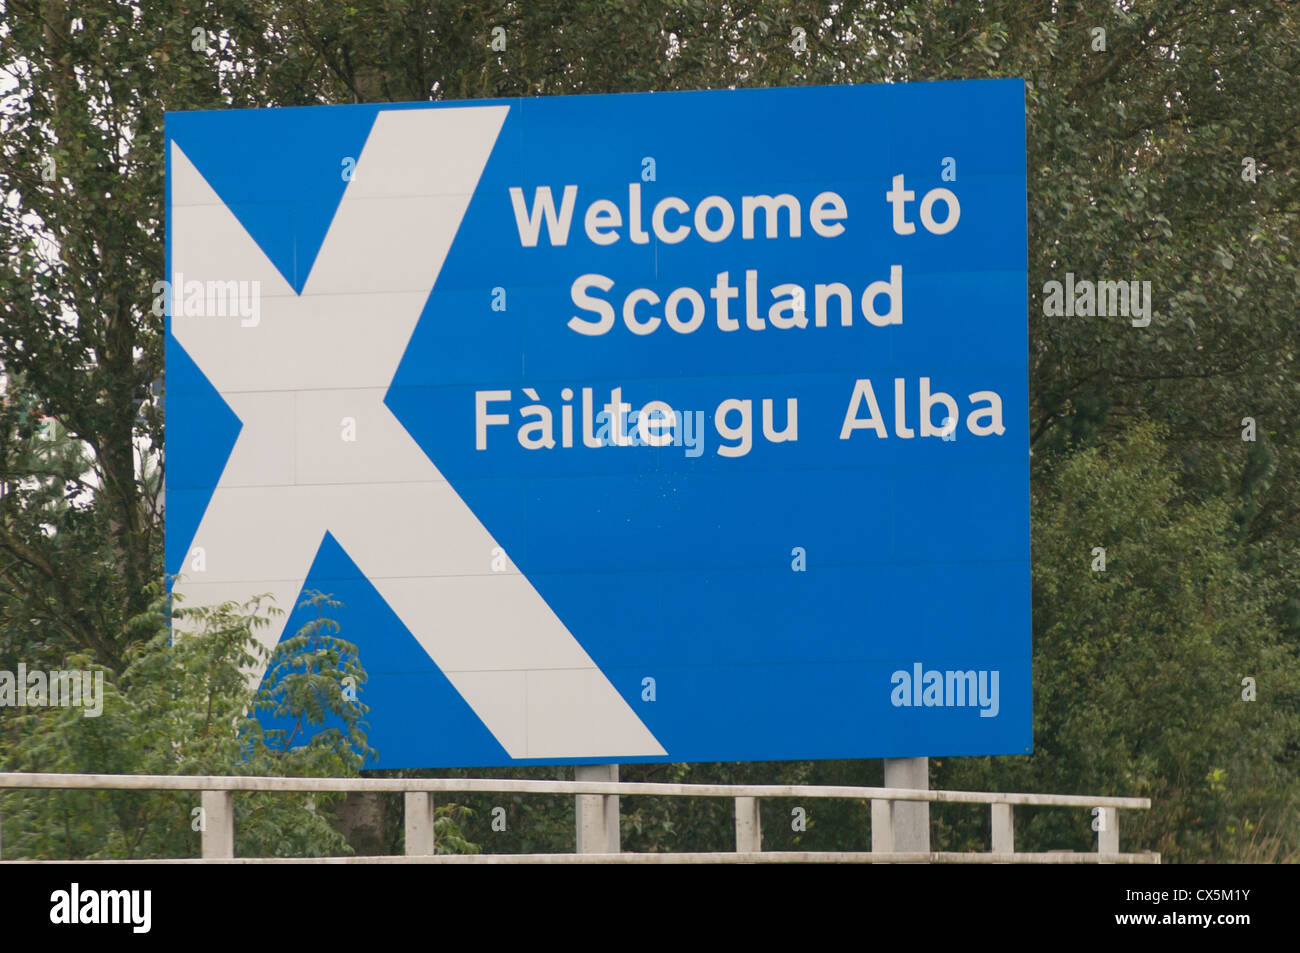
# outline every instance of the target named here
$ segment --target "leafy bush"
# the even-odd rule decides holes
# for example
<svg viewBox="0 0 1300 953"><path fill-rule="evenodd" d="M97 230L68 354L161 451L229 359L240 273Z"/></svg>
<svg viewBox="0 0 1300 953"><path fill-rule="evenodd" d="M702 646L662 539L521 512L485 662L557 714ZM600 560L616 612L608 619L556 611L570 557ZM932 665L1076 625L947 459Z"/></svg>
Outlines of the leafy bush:
<svg viewBox="0 0 1300 953"><path fill-rule="evenodd" d="M176 608L174 615L191 634L173 639L162 599L132 625L157 633L145 643L129 646L121 674L97 666L104 679L102 715L88 718L81 708L9 708L0 737L0 763L6 771L182 775L355 776L372 752L366 743L363 705L354 689L366 681L354 645L336 637L337 625L323 616L323 609L338 605L319 593L307 593L302 604L317 607L319 616L268 654L255 635L279 609L262 607L261 600L196 609ZM198 792L16 790L3 795L5 858L106 858L198 856L200 848ZM331 824L328 809L339 795L276 792L235 794L236 850L240 856L319 856L351 853ZM268 664L260 686L250 683L249 668L264 658ZM92 669L88 656L72 656L65 661L65 669ZM292 729L264 728L258 716L290 720Z"/></svg>

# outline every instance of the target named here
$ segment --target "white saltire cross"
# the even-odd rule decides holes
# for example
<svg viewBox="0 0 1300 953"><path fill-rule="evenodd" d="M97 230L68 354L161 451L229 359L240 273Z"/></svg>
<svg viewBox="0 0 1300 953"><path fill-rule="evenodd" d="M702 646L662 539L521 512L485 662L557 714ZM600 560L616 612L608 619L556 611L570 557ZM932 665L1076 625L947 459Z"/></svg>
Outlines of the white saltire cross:
<svg viewBox="0 0 1300 953"><path fill-rule="evenodd" d="M190 558L175 587L188 605L208 605L270 591L281 608L293 608L326 531L330 531L511 758L613 757L667 753L522 573L491 573L490 560L498 544L382 401L459 227L510 106L481 106L380 111L300 296L296 294L176 143L172 143L172 268L188 281L258 281L261 289L261 321L250 327L238 317L173 315L173 334L242 422L242 429L189 549L202 551L203 572L192 571ZM288 616L281 616L260 634L268 648L277 644ZM355 420L356 441L341 439L341 420Z"/></svg>

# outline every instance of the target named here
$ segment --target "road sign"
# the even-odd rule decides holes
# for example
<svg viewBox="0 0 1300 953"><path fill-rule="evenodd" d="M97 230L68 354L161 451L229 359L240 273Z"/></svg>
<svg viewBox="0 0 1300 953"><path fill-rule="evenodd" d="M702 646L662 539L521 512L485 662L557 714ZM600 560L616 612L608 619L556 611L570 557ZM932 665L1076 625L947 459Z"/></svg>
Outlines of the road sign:
<svg viewBox="0 0 1300 953"><path fill-rule="evenodd" d="M951 83L644 94L168 114L167 567L190 605L269 592L288 609L305 589L329 592L345 606L333 613L371 678L362 689L380 768L1027 753L1031 745L1024 87L1019 79ZM270 645L308 621L300 609L266 633Z"/></svg>

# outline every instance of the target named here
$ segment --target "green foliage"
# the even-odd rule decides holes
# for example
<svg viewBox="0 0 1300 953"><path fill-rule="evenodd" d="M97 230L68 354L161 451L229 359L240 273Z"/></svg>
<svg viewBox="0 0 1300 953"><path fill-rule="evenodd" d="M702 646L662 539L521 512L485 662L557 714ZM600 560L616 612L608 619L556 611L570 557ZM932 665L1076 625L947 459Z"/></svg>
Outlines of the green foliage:
<svg viewBox="0 0 1300 953"><path fill-rule="evenodd" d="M1230 506L1222 500L1197 500L1181 488L1158 429L1142 424L1105 451L1090 448L1063 461L1033 497L1035 755L1027 759L945 759L935 774L944 787L1151 797L1153 809L1121 814L1124 842L1159 850L1173 862L1245 858L1252 832L1261 829L1293 846L1300 841L1295 753L1300 744L1300 658L1267 611L1279 582L1243 569ZM1018 843L1085 850L1096 846L1088 814L1042 808L1018 820ZM1257 679L1258 700L1243 701L1243 677ZM1093 546L1106 548L1106 570L1093 571ZM958 843L988 842L957 824Z"/></svg>
<svg viewBox="0 0 1300 953"><path fill-rule="evenodd" d="M307 776L336 776L338 772L353 773L375 754L365 743L365 723L360 720L365 709L358 697L367 676L359 663L355 646L332 635L340 630L338 624L324 616L324 610L343 605L318 591L307 591L300 606L317 609L317 617L301 628L295 635L280 642L267 665L262 685L250 708L259 718L292 719L294 728L262 730L261 721L250 718L243 723L241 739L255 760L312 757L300 767ZM341 720L342 727L317 731L305 747L302 743L305 730L323 724L331 715Z"/></svg>
<svg viewBox="0 0 1300 953"><path fill-rule="evenodd" d="M322 616L279 644L267 661L268 676L259 687L249 683L248 668L268 655L255 636L277 609L263 609L258 598L245 604L175 610L174 616L193 632L173 641L160 599L137 624L157 633L147 642L130 648L122 674L99 668L105 680L101 715L89 718L79 707L7 709L0 739L0 763L6 771L179 775L356 776L370 752L363 733L365 706L346 697L344 679L366 680L353 645L328 633L338 627ZM115 858L197 856L200 845L196 822L197 792L101 792L36 790L8 792L4 797L5 857ZM319 856L350 852L326 811L337 796L288 793L240 793L235 796L237 851L242 856ZM293 719L293 732L265 731L255 717L262 712ZM303 603L322 609L338 604L317 593L309 593ZM88 656L72 656L62 668L90 667ZM317 730L328 717L340 721L343 727Z"/></svg>

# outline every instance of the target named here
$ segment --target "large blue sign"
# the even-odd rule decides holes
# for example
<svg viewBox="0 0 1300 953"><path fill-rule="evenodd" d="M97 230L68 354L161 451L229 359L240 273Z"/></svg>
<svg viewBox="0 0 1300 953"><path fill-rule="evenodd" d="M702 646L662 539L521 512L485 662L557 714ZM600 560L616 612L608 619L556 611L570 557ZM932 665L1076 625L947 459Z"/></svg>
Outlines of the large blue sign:
<svg viewBox="0 0 1300 953"><path fill-rule="evenodd" d="M168 115L167 567L190 606L269 593L287 610L264 634L272 646L315 614L295 607L305 589L328 592L345 605L331 613L359 649L377 768L531 763L742 760L1028 753L1031 742L1024 83L991 81L177 113Z"/></svg>

